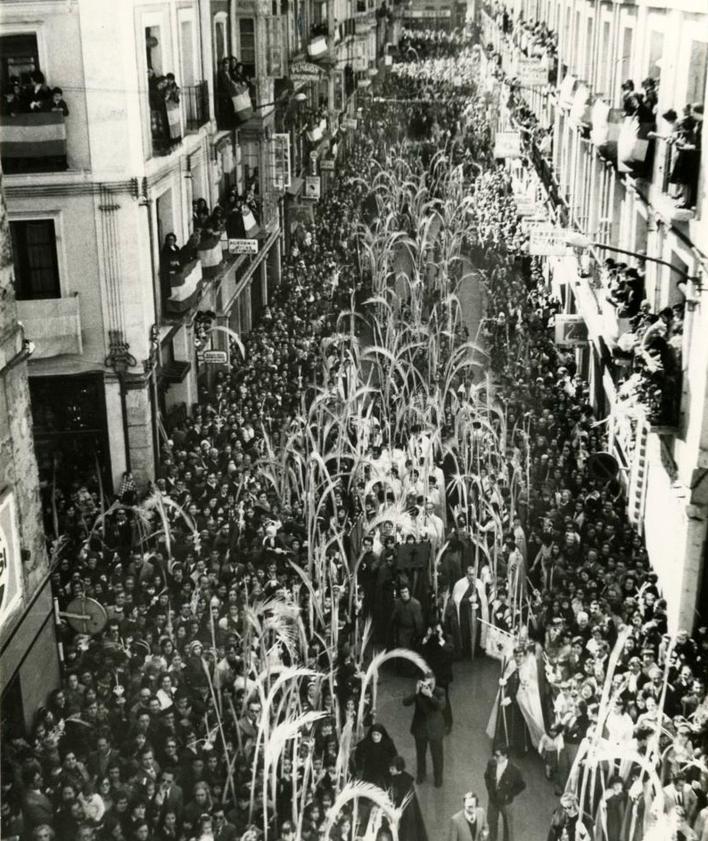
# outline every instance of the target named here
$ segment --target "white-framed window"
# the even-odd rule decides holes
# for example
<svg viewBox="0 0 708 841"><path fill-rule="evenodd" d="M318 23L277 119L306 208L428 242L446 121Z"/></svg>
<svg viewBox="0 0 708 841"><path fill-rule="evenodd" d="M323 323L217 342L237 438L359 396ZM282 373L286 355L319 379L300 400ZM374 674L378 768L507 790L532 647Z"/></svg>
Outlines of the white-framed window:
<svg viewBox="0 0 708 841"><path fill-rule="evenodd" d="M238 19L239 50L238 57L246 68L255 68L256 60L255 23L255 18L242 17Z"/></svg>
<svg viewBox="0 0 708 841"><path fill-rule="evenodd" d="M213 46L214 63L217 67L221 60L230 54L228 32L228 17L226 12L220 12L214 15L213 22Z"/></svg>
<svg viewBox="0 0 708 841"><path fill-rule="evenodd" d="M61 218L59 213L13 214L9 216L9 223L13 254L16 300L36 300L61 298L64 290L62 281L65 271Z"/></svg>
<svg viewBox="0 0 708 841"><path fill-rule="evenodd" d="M178 9L178 33L179 59L180 63L178 81L181 86L191 86L201 79L201 70L199 66L199 52L196 37L196 28L192 9Z"/></svg>

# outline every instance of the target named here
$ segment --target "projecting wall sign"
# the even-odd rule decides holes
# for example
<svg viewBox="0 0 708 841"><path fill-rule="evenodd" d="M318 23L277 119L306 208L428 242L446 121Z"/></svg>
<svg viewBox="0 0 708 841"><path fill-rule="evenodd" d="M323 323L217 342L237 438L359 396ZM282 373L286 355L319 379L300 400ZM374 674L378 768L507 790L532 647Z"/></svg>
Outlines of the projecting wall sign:
<svg viewBox="0 0 708 841"><path fill-rule="evenodd" d="M0 496L0 629L4 625L12 612L21 603L22 593L22 569L17 518L14 495L8 491Z"/></svg>

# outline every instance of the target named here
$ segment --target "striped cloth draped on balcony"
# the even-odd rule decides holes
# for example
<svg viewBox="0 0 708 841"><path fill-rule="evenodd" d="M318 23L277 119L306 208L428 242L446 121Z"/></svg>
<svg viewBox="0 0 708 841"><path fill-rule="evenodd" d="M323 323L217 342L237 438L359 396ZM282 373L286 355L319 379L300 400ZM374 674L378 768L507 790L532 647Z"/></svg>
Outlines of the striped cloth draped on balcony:
<svg viewBox="0 0 708 841"><path fill-rule="evenodd" d="M63 112L35 112L8 116L3 116L0 124L2 128L0 135L0 153L3 159L54 158L64 157L66 153L66 132Z"/></svg>

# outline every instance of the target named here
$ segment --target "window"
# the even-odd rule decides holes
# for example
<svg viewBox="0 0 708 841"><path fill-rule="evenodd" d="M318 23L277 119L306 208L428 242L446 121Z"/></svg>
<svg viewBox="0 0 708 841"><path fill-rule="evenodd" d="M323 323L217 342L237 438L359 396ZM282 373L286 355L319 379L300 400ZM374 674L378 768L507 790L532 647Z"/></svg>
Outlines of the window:
<svg viewBox="0 0 708 841"><path fill-rule="evenodd" d="M618 96L621 102L621 97L619 97L619 91L623 82L631 78L633 31L632 27L625 27L623 32L622 51L620 59L618 63L620 68L619 77L617 84Z"/></svg>
<svg viewBox="0 0 708 841"><path fill-rule="evenodd" d="M647 72L647 76L659 80L661 75L661 68L659 63L662 57L663 51L663 43L664 37L662 31L651 31L650 36L648 65Z"/></svg>
<svg viewBox="0 0 708 841"><path fill-rule="evenodd" d="M163 67L163 59L161 43L161 34L159 26L150 26L145 28L145 39L146 59L148 70L153 70L156 75L161 75L166 72Z"/></svg>
<svg viewBox="0 0 708 841"><path fill-rule="evenodd" d="M703 103L705 98L706 84L708 76L708 43L696 41L692 41L691 44L687 87L685 99L686 103Z"/></svg>
<svg viewBox="0 0 708 841"><path fill-rule="evenodd" d="M228 55L227 46L227 30L226 25L227 21L225 16L218 16L214 18L214 52L217 65L222 59Z"/></svg>
<svg viewBox="0 0 708 841"><path fill-rule="evenodd" d="M194 85L196 81L195 66L195 55L193 29L192 20L181 20L180 25L181 83L183 87Z"/></svg>
<svg viewBox="0 0 708 841"><path fill-rule="evenodd" d="M61 296L60 289L54 220L17 221L10 222L15 268L15 290L17 300L31 300L57 298Z"/></svg>
<svg viewBox="0 0 708 841"><path fill-rule="evenodd" d="M36 34L33 33L0 37L0 70L2 89L4 91L8 90L10 77L19 77L26 81L32 72L40 69Z"/></svg>
<svg viewBox="0 0 708 841"><path fill-rule="evenodd" d="M255 27L253 18L239 18L240 61L247 67L251 67L255 68Z"/></svg>
<svg viewBox="0 0 708 841"><path fill-rule="evenodd" d="M593 66L593 18L587 19L586 31L585 58L583 78L588 81L592 81L591 77Z"/></svg>
<svg viewBox="0 0 708 841"><path fill-rule="evenodd" d="M609 67L610 63L608 56L610 45L610 21L604 21L602 27L602 35L600 49L600 60L598 70L598 92L604 94L608 94L609 82Z"/></svg>

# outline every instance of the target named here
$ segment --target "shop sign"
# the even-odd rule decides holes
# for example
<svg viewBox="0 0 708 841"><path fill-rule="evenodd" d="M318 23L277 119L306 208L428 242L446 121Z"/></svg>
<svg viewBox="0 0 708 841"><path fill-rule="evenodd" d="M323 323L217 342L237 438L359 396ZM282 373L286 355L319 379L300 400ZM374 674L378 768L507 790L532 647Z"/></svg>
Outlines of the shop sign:
<svg viewBox="0 0 708 841"><path fill-rule="evenodd" d="M230 254L258 254L258 240L254 239L229 239L228 244L228 249Z"/></svg>
<svg viewBox="0 0 708 841"><path fill-rule="evenodd" d="M524 196L524 197L515 198L517 212L519 216L530 216L535 214L539 206L537 201Z"/></svg>
<svg viewBox="0 0 708 841"><path fill-rule="evenodd" d="M527 87L544 86L548 84L548 69L537 59L519 56L517 70L516 74L522 86Z"/></svg>
<svg viewBox="0 0 708 841"><path fill-rule="evenodd" d="M306 198L318 200L321 196L321 183L320 176L307 176L305 180L305 192L304 194Z"/></svg>
<svg viewBox="0 0 708 841"><path fill-rule="evenodd" d="M8 490L4 495L0 496L0 627L20 603L22 596L22 569L18 526L14 494Z"/></svg>
<svg viewBox="0 0 708 841"><path fill-rule="evenodd" d="M324 159L320 161L320 170L324 172L328 171L332 172L335 168L335 163L333 159Z"/></svg>
<svg viewBox="0 0 708 841"><path fill-rule="evenodd" d="M442 8L438 9L410 9L405 16L413 19L428 19L447 18L451 17L451 10L448 8Z"/></svg>
<svg viewBox="0 0 708 841"><path fill-rule="evenodd" d="M279 192L290 187L291 183L290 148L290 135L286 133L277 133L272 135L270 142L269 154L269 158L271 166L271 185L273 189Z"/></svg>
<svg viewBox="0 0 708 841"><path fill-rule="evenodd" d="M563 347L584 347L587 343L589 338L587 325L582 316L575 314L557 314L554 318L555 340L556 344Z"/></svg>
<svg viewBox="0 0 708 841"><path fill-rule="evenodd" d="M322 68L312 62L302 61L296 61L290 67L289 77L295 88L297 88L314 81L318 81L324 74Z"/></svg>
<svg viewBox="0 0 708 841"><path fill-rule="evenodd" d="M293 75L301 76L305 76L310 80L315 80L319 78L323 75L323 71L321 67L311 62L301 60L292 63L290 69L291 79Z"/></svg>
<svg viewBox="0 0 708 841"><path fill-rule="evenodd" d="M494 158L513 158L521 156L521 139L520 132L516 131L502 131L495 134Z"/></svg>
<svg viewBox="0 0 708 841"><path fill-rule="evenodd" d="M228 360L226 351L222 350L209 350L203 352L203 361L207 364L226 364Z"/></svg>
<svg viewBox="0 0 708 841"><path fill-rule="evenodd" d="M568 254L568 247L566 242L567 232L565 229L545 226L538 226L530 230L529 253L535 256L562 256Z"/></svg>

